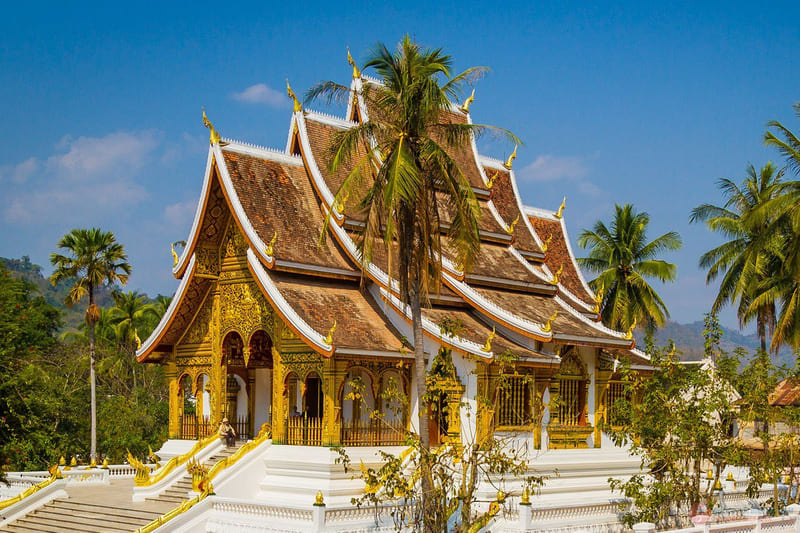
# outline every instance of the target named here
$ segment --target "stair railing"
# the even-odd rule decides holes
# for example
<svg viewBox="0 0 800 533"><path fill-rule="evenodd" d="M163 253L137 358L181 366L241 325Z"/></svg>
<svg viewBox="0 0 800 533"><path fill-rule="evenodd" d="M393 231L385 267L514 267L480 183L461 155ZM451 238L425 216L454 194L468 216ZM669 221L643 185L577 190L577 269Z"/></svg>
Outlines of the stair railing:
<svg viewBox="0 0 800 533"><path fill-rule="evenodd" d="M136 530L134 533L150 533L156 530L169 521L184 513L202 501L208 496L214 494L211 481L223 470L231 466L240 460L247 453L272 437L271 429L268 424L263 424L257 437L241 446L235 453L218 461L209 471L205 478L200 481L197 489L200 493L192 499L182 502L179 506L146 525Z"/></svg>
<svg viewBox="0 0 800 533"><path fill-rule="evenodd" d="M160 481L178 467L184 464L207 446L215 442L219 439L218 435L215 433L198 442L187 452L179 456L174 457L167 462L164 466L156 471L155 474L151 474L150 469L145 465L128 454L129 463L136 469L135 482L135 486L142 487L150 486Z"/></svg>
<svg viewBox="0 0 800 533"><path fill-rule="evenodd" d="M58 465L55 465L49 469L50 477L44 481L31 486L15 496L5 500L0 501L0 510L5 509L23 500L23 499L32 495L51 484L57 480L63 478L61 471L58 467Z"/></svg>

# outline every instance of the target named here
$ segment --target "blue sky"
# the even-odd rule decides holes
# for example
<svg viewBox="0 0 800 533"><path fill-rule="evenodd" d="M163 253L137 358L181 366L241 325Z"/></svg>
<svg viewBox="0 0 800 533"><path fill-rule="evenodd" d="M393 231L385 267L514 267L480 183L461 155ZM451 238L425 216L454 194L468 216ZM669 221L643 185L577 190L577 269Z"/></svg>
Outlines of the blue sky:
<svg viewBox="0 0 800 533"><path fill-rule="evenodd" d="M299 94L321 79L349 82L346 46L359 61L376 41L394 45L404 33L452 53L459 68L483 64L492 70L477 86L473 120L509 128L525 142L515 163L524 202L555 209L566 194L568 225L573 238L599 218L608 219L615 202L630 202L652 216L652 236L674 229L684 237L684 249L667 257L679 265L679 282L660 289L675 319L684 323L700 319L714 297L696 266L699 254L719 242L701 227L688 225L688 211L699 203L720 200L713 182L720 177L742 178L747 162L760 166L776 156L761 145L765 122L775 118L798 130L790 105L800 100L798 9L795 4L776 2L742 6L730 2L663 4L637 2L599 5L508 3L365 4L341 2L272 3L138 3L24 5L7 5L0 23L0 107L5 141L0 146L0 256L28 256L44 266L59 237L75 226L97 226L114 231L126 246L134 269L130 288L171 294L176 285L170 274L169 243L187 236L201 183L208 141L199 110L203 105L222 135L281 149L285 145L290 109L282 88L288 76ZM482 141L482 151L502 159L513 147ZM736 318L726 312L722 321L732 326Z"/></svg>

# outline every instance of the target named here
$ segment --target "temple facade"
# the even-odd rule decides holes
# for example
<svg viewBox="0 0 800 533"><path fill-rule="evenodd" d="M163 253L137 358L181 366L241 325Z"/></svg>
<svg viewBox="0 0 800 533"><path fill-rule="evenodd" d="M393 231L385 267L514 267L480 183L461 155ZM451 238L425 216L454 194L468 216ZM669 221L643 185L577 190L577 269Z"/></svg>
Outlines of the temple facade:
<svg viewBox="0 0 800 533"><path fill-rule="evenodd" d="M402 398L416 398L410 313L399 299L397 280L382 245L364 268L355 242L363 223L356 208L357 198L335 203L335 195L348 171L329 172L328 147L336 133L370 119L369 90L378 82L359 75L352 80L350 101L344 118L305 110L295 101L285 150L275 151L218 136L210 122L211 140L199 203L187 243L180 256L173 252L178 289L160 324L137 352L139 362L164 366L169 383L169 438L190 441L213 433L223 417L229 418L241 436L252 437L266 424L272 429L273 445L377 447L402 445L405 430L418 428L419 406ZM468 272L443 256L440 286L423 310L424 346L430 367L444 353L450 372L440 375L440 400L428 414L432 440L465 438L493 431L512 436L531 450L604 448L612 446L602 433L602 422L614 424L614 404L627 396L616 370L621 359L646 372L649 358L634 348L631 332L612 331L599 323L599 297L592 292L576 264L564 221L566 204L552 210L527 207L520 196L513 169L513 156L504 162L480 154L474 142L449 150L472 187L480 208L480 255ZM447 120L471 122L468 106L451 108Z"/></svg>

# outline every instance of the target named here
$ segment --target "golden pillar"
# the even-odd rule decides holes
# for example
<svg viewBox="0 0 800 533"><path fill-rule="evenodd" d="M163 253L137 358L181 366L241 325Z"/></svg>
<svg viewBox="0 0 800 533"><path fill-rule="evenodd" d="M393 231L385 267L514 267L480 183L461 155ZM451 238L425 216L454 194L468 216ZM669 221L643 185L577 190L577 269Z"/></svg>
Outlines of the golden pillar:
<svg viewBox="0 0 800 533"><path fill-rule="evenodd" d="M165 377L168 383L169 405L169 417L168 430L169 438L178 438L180 431L180 411L182 407L179 401L179 386L178 381L177 368L174 362L169 362L164 365Z"/></svg>
<svg viewBox="0 0 800 533"><path fill-rule="evenodd" d="M330 358L323 358L322 379L323 407L323 446L337 446L340 442L340 436L341 426L338 415L339 409L337 398L337 381L336 363L332 357Z"/></svg>
<svg viewBox="0 0 800 533"><path fill-rule="evenodd" d="M272 389L272 422L273 444L282 444L286 438L286 420L288 415L283 378L285 373L281 355L277 350L273 349L273 369L272 376L273 380Z"/></svg>

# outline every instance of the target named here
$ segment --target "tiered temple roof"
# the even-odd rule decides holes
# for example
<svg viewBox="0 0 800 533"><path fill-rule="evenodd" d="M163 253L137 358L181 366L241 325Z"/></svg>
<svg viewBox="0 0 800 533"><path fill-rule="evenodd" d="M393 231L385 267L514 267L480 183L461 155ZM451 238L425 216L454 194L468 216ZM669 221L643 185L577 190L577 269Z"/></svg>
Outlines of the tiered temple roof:
<svg viewBox="0 0 800 533"><path fill-rule="evenodd" d="M172 271L181 284L162 322L138 352L139 361L158 361L175 345L202 304L217 273L207 270L208 261L197 261L204 254L216 254L226 227L232 219L247 245L247 267L268 302L295 333L312 349L328 357L335 353L394 354L403 352L402 329L411 317L399 298L396 272L389 273L386 255L377 244L373 261L362 270L356 240L361 218L355 207L358 199L349 199L344 206L334 206L334 197L348 170L328 171L329 144L335 132L370 119L364 95L374 82L364 78L354 79L346 119L299 109L292 114L286 150L275 151L231 140L211 143L201 198L187 245ZM594 296L575 262L561 213L523 206L512 170L501 162L479 154L474 141L451 151L475 192L481 209L480 229L481 252L470 272L463 272L444 255L441 285L425 310L423 324L427 337L485 361L507 351L528 361L557 362L559 344L597 346L615 355L626 354L636 362L646 361L629 334L608 329L600 323ZM458 321L463 326L451 334L443 334L439 326L446 317ZM469 123L470 115L453 106L447 119ZM332 220L326 231L324 219L329 212ZM443 225L448 223L448 213L442 212Z"/></svg>

